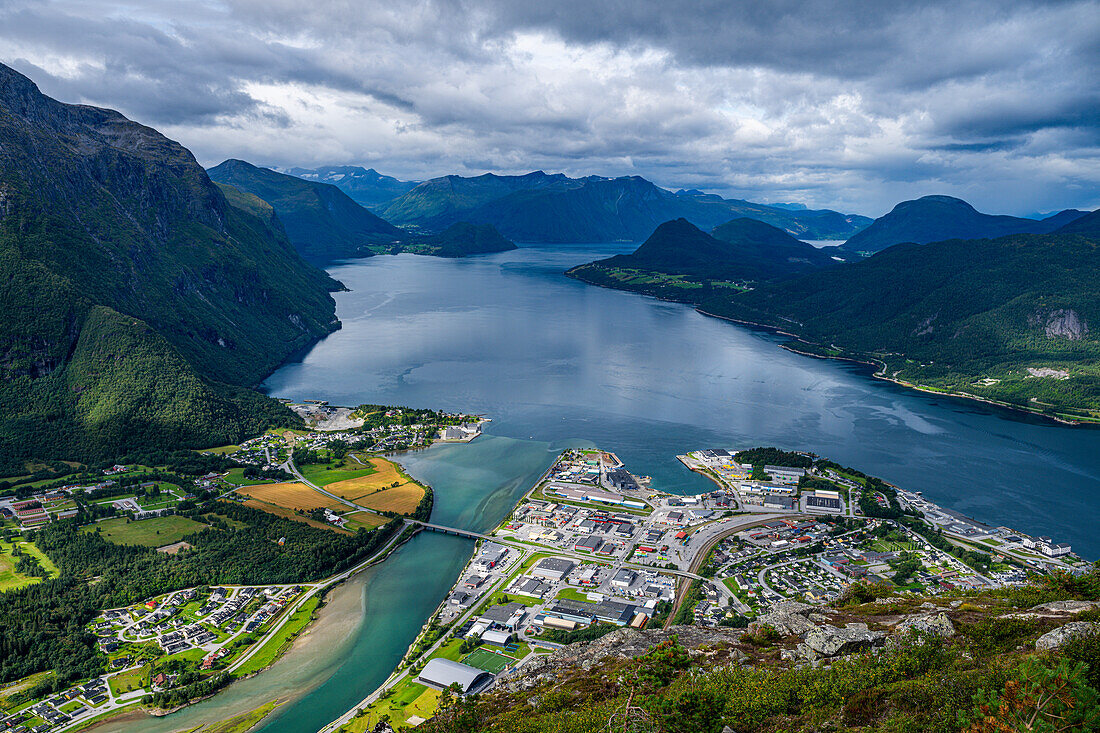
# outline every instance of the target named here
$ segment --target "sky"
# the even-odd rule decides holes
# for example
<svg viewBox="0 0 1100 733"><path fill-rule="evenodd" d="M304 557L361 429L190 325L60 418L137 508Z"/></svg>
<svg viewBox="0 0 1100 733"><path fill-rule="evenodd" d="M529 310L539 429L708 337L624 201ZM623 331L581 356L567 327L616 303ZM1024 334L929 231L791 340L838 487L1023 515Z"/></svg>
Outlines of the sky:
<svg viewBox="0 0 1100 733"><path fill-rule="evenodd" d="M1016 2L996 0L828 2L697 0L519 0L432 2L349 0L0 0L0 61L31 77L48 96L113 108L182 142L208 167L230 156L273 167L358 164L411 181L447 174L520 173L538 169L575 175L640 175L670 189L693 188L766 203L794 202L878 217L899 201L933 193L960 196L984 212L1019 214L1100 207L1100 2Z"/></svg>

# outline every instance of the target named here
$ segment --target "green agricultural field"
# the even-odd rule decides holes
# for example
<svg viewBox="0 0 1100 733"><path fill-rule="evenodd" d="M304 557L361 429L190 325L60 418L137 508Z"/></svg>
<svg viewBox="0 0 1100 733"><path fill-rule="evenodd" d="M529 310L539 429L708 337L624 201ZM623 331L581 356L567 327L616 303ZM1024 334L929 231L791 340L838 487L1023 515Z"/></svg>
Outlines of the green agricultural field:
<svg viewBox="0 0 1100 733"><path fill-rule="evenodd" d="M0 592L13 590L40 582L40 578L21 574L15 571L19 558L13 557L13 543L0 542ZM59 571L54 563L31 542L18 542L20 549L24 554L35 557L51 578L59 577Z"/></svg>
<svg viewBox="0 0 1100 733"><path fill-rule="evenodd" d="M408 719L415 716L427 719L433 715L438 705L439 692L417 683L410 678L406 678L393 687L389 694L376 702L364 711L362 715L353 719L346 729L354 733L369 733L383 717L387 717L394 728L408 728Z"/></svg>
<svg viewBox="0 0 1100 733"><path fill-rule="evenodd" d="M109 678L108 683L113 694L116 696L138 689L143 688L146 684L148 679L149 667L147 665L137 669L121 673Z"/></svg>
<svg viewBox="0 0 1100 733"><path fill-rule="evenodd" d="M80 531L100 531L104 538L116 544L127 544L157 547L181 541L183 537L206 528L207 525L185 517L171 515L136 521L130 521L125 518L110 519L84 528Z"/></svg>
<svg viewBox="0 0 1100 733"><path fill-rule="evenodd" d="M309 481L319 486L326 486L335 482L367 476L377 472L371 465L364 466L351 459L345 459L342 463L311 464L298 467L303 476Z"/></svg>

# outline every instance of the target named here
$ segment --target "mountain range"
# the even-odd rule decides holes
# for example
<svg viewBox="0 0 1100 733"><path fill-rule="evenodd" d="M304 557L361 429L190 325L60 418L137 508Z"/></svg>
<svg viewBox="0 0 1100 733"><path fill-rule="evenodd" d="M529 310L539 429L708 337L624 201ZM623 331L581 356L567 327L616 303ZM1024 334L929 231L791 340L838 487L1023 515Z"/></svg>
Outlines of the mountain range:
<svg viewBox="0 0 1100 733"><path fill-rule="evenodd" d="M310 181L334 185L359 204L367 208L371 208L384 204L414 188L419 182L403 181L381 174L372 168L367 169L360 166L327 166L313 169L297 168L289 168L285 173Z"/></svg>
<svg viewBox="0 0 1100 733"><path fill-rule="evenodd" d="M516 247L488 225L475 226L464 222L455 222L443 231L429 235L406 231L394 226L354 201L336 185L308 180L250 164L242 160L230 159L210 169L207 174L220 185L228 186L268 204L283 224L291 243L306 260L321 265L344 259L405 252L451 257L510 250ZM235 201L244 201L231 195Z"/></svg>
<svg viewBox="0 0 1100 733"><path fill-rule="evenodd" d="M1041 220L980 213L967 202L957 198L941 195L931 195L897 204L889 213L877 219L862 231L856 233L842 245L842 250L853 253L872 254L893 245L908 242L921 244L950 239L973 239L1023 233L1051 233L1086 213L1078 210L1068 209Z"/></svg>
<svg viewBox="0 0 1100 733"><path fill-rule="evenodd" d="M29 79L0 64L0 304L5 315L0 327L0 452L9 468L30 456L78 459L118 454L137 445L161 447L202 446L230 442L274 424L294 424L295 417L280 404L249 389L293 351L339 327L330 292L340 285L300 258L274 221L230 204L187 149L112 110L61 103L43 95Z"/></svg>
<svg viewBox="0 0 1100 733"><path fill-rule="evenodd" d="M368 256L373 255L372 245L393 245L406 237L405 233L359 205L335 185L314 182L253 165L242 160L230 159L206 171L212 180L255 196L271 205L286 229L287 236L306 261L322 264L338 259Z"/></svg>
<svg viewBox="0 0 1100 733"><path fill-rule="evenodd" d="M838 264L827 249L818 249L764 222L742 217L718 226L708 235L683 218L663 223L632 254L622 254L573 268L565 274L589 283L639 292L660 297L697 303L709 297L713 288L747 287L751 284L832 266Z"/></svg>
<svg viewBox="0 0 1100 733"><path fill-rule="evenodd" d="M503 235L515 241L551 243L574 242L642 241L662 222L682 218L705 230L740 216L767 222L795 236L810 239L846 239L872 221L865 217L826 210L792 210L691 191L673 193L637 176L610 178L594 176L579 179L536 171L519 177L488 174L470 178L451 175L426 181L376 210L379 215L395 225L418 231L437 232L459 221L493 225Z"/></svg>
<svg viewBox="0 0 1100 733"><path fill-rule="evenodd" d="M899 382L992 401L1073 420L1100 419L1100 238L1096 212L1067 224L1052 234L1016 234L990 239L955 239L925 244L905 243L888 248L864 260L766 284L744 293L721 293L716 290L698 303L704 312L773 327L797 336L796 350L877 363L881 374Z"/></svg>
<svg viewBox="0 0 1100 733"><path fill-rule="evenodd" d="M796 351L877 363L882 374L902 383L979 398L1073 420L1100 420L1100 277L1100 211L1087 213L1068 210L1042 221L986 216L956 198L930 197L901 204L866 231L937 231L936 227L974 226L981 230L1062 225L1048 233L896 244L866 258L843 247L817 249L761 222L741 218L717 227L708 235L683 219L662 223L637 251L574 267L565 274L587 282L693 304L706 313L775 328L797 337ZM964 217L941 223L936 217L943 212L964 212Z"/></svg>

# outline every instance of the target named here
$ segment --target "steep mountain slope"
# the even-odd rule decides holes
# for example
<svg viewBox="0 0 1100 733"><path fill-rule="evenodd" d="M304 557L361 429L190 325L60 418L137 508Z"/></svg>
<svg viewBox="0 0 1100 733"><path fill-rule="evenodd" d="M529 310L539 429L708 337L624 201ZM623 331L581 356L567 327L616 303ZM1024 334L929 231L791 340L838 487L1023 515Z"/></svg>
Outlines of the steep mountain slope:
<svg viewBox="0 0 1100 733"><path fill-rule="evenodd" d="M798 347L826 355L875 360L885 365L884 373L898 380L1000 401L1019 407L1080 417L1100 415L1100 282L1100 238L1071 234L1048 234L896 245L865 260L759 287L751 292L712 297L701 305L706 312L781 328L809 342Z"/></svg>
<svg viewBox="0 0 1100 733"><path fill-rule="evenodd" d="M285 172L308 181L335 185L360 205L369 208L374 208L408 192L419 183L414 181L402 181L390 176L382 175L372 168L366 169L360 166L328 166L313 169L293 168Z"/></svg>
<svg viewBox="0 0 1100 733"><path fill-rule="evenodd" d="M735 283L737 287L831 266L837 264L827 252L813 247L768 224L748 218L735 219L716 228L711 237L683 218L661 224L634 253L616 256L573 268L566 275L594 284L635 291L670 299L696 303L709 299L715 286L727 292Z"/></svg>
<svg viewBox="0 0 1100 733"><path fill-rule="evenodd" d="M301 260L285 240L272 235L273 225L230 205L187 150L157 133L110 110L63 104L42 95L31 81L0 64L0 306L7 316L0 325L0 454L9 468L15 456L80 458L107 454L126 445L214 444L279 421L293 423L293 416L272 400L227 385L253 385L294 350L338 327L330 291L339 284Z"/></svg>
<svg viewBox="0 0 1100 733"><path fill-rule="evenodd" d="M681 217L706 230L733 218L743 216L765 221L794 234L809 238L846 238L871 220L830 211L789 210L693 192L672 193L636 176L610 179L595 176L577 179L537 171L523 176L500 176L489 174L472 178L453 176L427 181L379 210L382 216L401 226L436 232L460 220L495 226L503 235L519 242L641 241L660 223Z"/></svg>
<svg viewBox="0 0 1100 733"><path fill-rule="evenodd" d="M949 239L973 239L1021 233L1049 233L1084 213L1067 210L1041 221L1008 216L997 216L980 213L965 201L948 196L933 195L900 203L885 215L877 219L868 227L849 238L842 248L853 253L875 253L895 244L910 242L921 244Z"/></svg>
<svg viewBox="0 0 1100 733"><path fill-rule="evenodd" d="M405 233L362 207L333 185L313 182L249 164L245 161L230 159L209 170L210 179L256 196L271 205L284 225L288 237L300 254L308 261L321 264L344 258L370 256L374 245L390 245L405 238Z"/></svg>

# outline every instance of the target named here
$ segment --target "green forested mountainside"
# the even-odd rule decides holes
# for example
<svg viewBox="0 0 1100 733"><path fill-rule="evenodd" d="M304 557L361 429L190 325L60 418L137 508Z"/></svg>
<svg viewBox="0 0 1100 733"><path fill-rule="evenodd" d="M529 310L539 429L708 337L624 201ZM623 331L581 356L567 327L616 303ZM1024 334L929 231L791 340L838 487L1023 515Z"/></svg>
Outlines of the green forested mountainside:
<svg viewBox="0 0 1100 733"><path fill-rule="evenodd" d="M238 194L229 200L252 214L263 214L256 202L269 206L284 225L292 243L304 257L321 265L340 259L406 252L447 257L457 257L513 249L515 245L502 237L489 225L476 226L461 221L440 233L427 236L393 227L355 202L336 186L302 179L255 166L239 160L228 160L210 170L210 176L222 186L234 188Z"/></svg>
<svg viewBox="0 0 1100 733"><path fill-rule="evenodd" d="M490 174L469 178L452 175L427 181L382 207L378 213L393 223L420 231L437 232L459 221L494 225L504 236L515 241L552 242L642 241L662 222L682 217L707 230L740 215L764 221L799 236L816 239L844 239L871 222L869 218L829 211L793 210L691 192L672 193L636 176L611 179L594 176L578 179L537 171L521 176L501 176Z"/></svg>
<svg viewBox="0 0 1100 733"><path fill-rule="evenodd" d="M327 166L313 169L293 168L286 172L291 175L311 181L335 185L362 206L373 209L390 201L414 188L419 183L415 181L402 181L394 177L381 174L372 168L366 169L360 166Z"/></svg>
<svg viewBox="0 0 1100 733"><path fill-rule="evenodd" d="M1048 234L896 245L867 259L759 287L750 292L714 295L700 304L709 313L776 327L810 343L799 347L826 355L871 358L885 364L885 374L899 380L1001 401L1024 408L1083 418L1100 415L1100 282L1100 238L1068 234Z"/></svg>
<svg viewBox="0 0 1100 733"><path fill-rule="evenodd" d="M0 64L0 306L5 316L0 326L0 468L11 469L22 457L85 458L101 455L102 417L133 411L128 427L145 429L114 434L137 445L162 444L183 435L205 445L272 421L294 422L290 412L257 396L226 385L254 385L292 351L338 327L330 291L339 284L301 260L284 238L272 236L272 225L231 205L185 148L111 110L63 104L42 95L31 81ZM157 378L154 369L167 369L180 375L178 383Z"/></svg>
<svg viewBox="0 0 1100 733"><path fill-rule="evenodd" d="M566 274L591 283L694 303L709 299L716 288L729 293L730 282L742 285L810 271L835 265L836 261L826 251L815 248L766 223L747 218L739 218L721 225L708 235L683 218L665 222L633 253L620 255L573 268Z"/></svg>
<svg viewBox="0 0 1100 733"><path fill-rule="evenodd" d="M967 239L990 238L1019 233L1050 233L1085 213L1075 210L1066 210L1040 221L1003 215L989 215L978 212L968 202L948 196L933 195L899 203L894 209L848 239L841 248L852 253L874 253L896 244L910 242L922 244L950 239Z"/></svg>
<svg viewBox="0 0 1100 733"><path fill-rule="evenodd" d="M230 185L243 192L254 195L271 205L281 221L290 240L301 255L310 262L324 264L338 259L370 256L374 245L390 245L407 238L406 234L356 203L337 187L326 183L317 183L256 166L240 160L230 159L209 170L210 178L219 183Z"/></svg>

